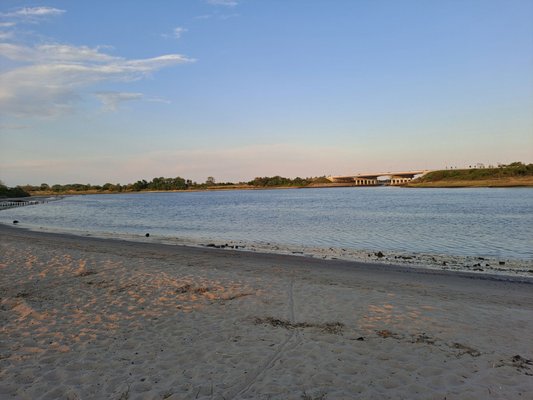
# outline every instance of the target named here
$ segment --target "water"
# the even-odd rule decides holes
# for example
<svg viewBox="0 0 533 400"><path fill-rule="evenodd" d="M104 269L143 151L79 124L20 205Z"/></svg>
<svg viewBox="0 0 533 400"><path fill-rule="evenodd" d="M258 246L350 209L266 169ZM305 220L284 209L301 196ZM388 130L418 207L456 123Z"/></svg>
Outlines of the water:
<svg viewBox="0 0 533 400"><path fill-rule="evenodd" d="M199 243L234 241L241 242L358 250L373 250L468 256L502 257L521 260L533 260L533 189L409 189L389 187L353 188L282 190L126 194L75 196L41 205L16 208L0 211L0 223L10 223L16 219L24 226L37 229L41 227L64 231L78 231L116 236L130 234L142 236L148 231L154 237L187 239Z"/></svg>

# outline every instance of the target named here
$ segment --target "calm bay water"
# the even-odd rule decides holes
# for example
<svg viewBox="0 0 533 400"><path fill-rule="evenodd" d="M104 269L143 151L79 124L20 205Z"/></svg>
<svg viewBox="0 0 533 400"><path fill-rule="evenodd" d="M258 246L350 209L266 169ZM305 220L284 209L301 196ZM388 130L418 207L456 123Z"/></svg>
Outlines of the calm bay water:
<svg viewBox="0 0 533 400"><path fill-rule="evenodd" d="M529 260L533 260L533 189L408 189L389 187L372 188L345 188L323 189L126 194L75 196L44 204L0 211L0 223L10 223L16 218L23 226L35 228L43 227L61 230L78 230L96 234L149 234L171 238L184 238L204 243L211 241L242 241L248 243L271 243L286 245L408 252L451 255L490 256Z"/></svg>

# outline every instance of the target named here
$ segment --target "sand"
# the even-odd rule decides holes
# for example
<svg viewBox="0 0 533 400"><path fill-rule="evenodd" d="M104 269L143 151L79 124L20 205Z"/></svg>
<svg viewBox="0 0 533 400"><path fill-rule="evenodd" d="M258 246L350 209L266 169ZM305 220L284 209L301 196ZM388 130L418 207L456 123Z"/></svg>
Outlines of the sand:
<svg viewBox="0 0 533 400"><path fill-rule="evenodd" d="M108 240L29 231L0 225L0 398L5 399L468 399L533 399L533 278L417 269L399 266L237 251Z"/></svg>

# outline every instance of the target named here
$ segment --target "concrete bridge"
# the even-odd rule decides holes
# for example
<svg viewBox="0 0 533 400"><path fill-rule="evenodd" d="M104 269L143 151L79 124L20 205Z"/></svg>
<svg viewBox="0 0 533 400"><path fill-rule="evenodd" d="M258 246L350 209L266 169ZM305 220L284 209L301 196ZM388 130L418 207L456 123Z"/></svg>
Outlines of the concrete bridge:
<svg viewBox="0 0 533 400"><path fill-rule="evenodd" d="M393 185L393 186L406 184L416 176L421 176L427 174L431 170L415 170L413 171L406 171L394 172L378 173L362 174L347 176L331 176L327 178L332 182L337 183L350 183L356 186L378 186L386 184ZM383 181L377 178L386 178Z"/></svg>

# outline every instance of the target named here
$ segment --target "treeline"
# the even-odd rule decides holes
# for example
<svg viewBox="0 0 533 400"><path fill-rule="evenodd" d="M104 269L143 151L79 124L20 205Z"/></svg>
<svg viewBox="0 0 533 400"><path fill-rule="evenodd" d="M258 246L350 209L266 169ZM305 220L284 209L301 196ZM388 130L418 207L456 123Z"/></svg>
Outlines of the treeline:
<svg viewBox="0 0 533 400"><path fill-rule="evenodd" d="M62 185L58 184L50 185L46 183L39 185L25 185L9 190L16 190L22 193L37 195L56 194L97 193L116 193L129 192L152 191L195 190L234 188L244 188L251 187L255 188L276 187L303 187L315 184L331 183L326 177L304 178L296 178L292 179L279 176L273 177L258 177L251 181L235 183L229 182L216 182L214 177L208 177L204 183L198 183L194 181L180 177L171 178L159 177L153 178L150 182L144 179L131 183L123 185L119 183L106 183L103 185L96 185L75 183ZM10 195L6 197L20 197Z"/></svg>
<svg viewBox="0 0 533 400"><path fill-rule="evenodd" d="M472 181L490 179L496 179L516 177L520 177L533 176L533 164L525 164L521 162L514 162L507 165L499 165L498 167L486 168L457 169L433 171L416 180L419 182L435 182L443 180L450 181L459 180Z"/></svg>
<svg viewBox="0 0 533 400"><path fill-rule="evenodd" d="M178 177L172 178L158 177L148 181L143 179L135 182L123 185L119 183L106 183L102 185L81 184L77 183L60 185L60 184L49 185L45 183L38 186L28 185L23 185L20 188L30 193L40 192L47 193L74 193L79 192L88 193L101 192L116 193L127 192L150 191L168 191L177 190L200 189L204 189L210 186L217 186L234 185L231 183L216 183L212 181L200 184L184 178Z"/></svg>
<svg viewBox="0 0 533 400"><path fill-rule="evenodd" d="M10 188L0 183L0 198L11 198L26 197L30 196L30 194L22 189L22 188L18 186L14 188Z"/></svg>
<svg viewBox="0 0 533 400"><path fill-rule="evenodd" d="M297 177L293 179L278 176L272 177L257 177L253 180L248 182L248 185L258 187L303 187L308 186L312 184L318 184L331 183L326 177L310 178L303 178Z"/></svg>

